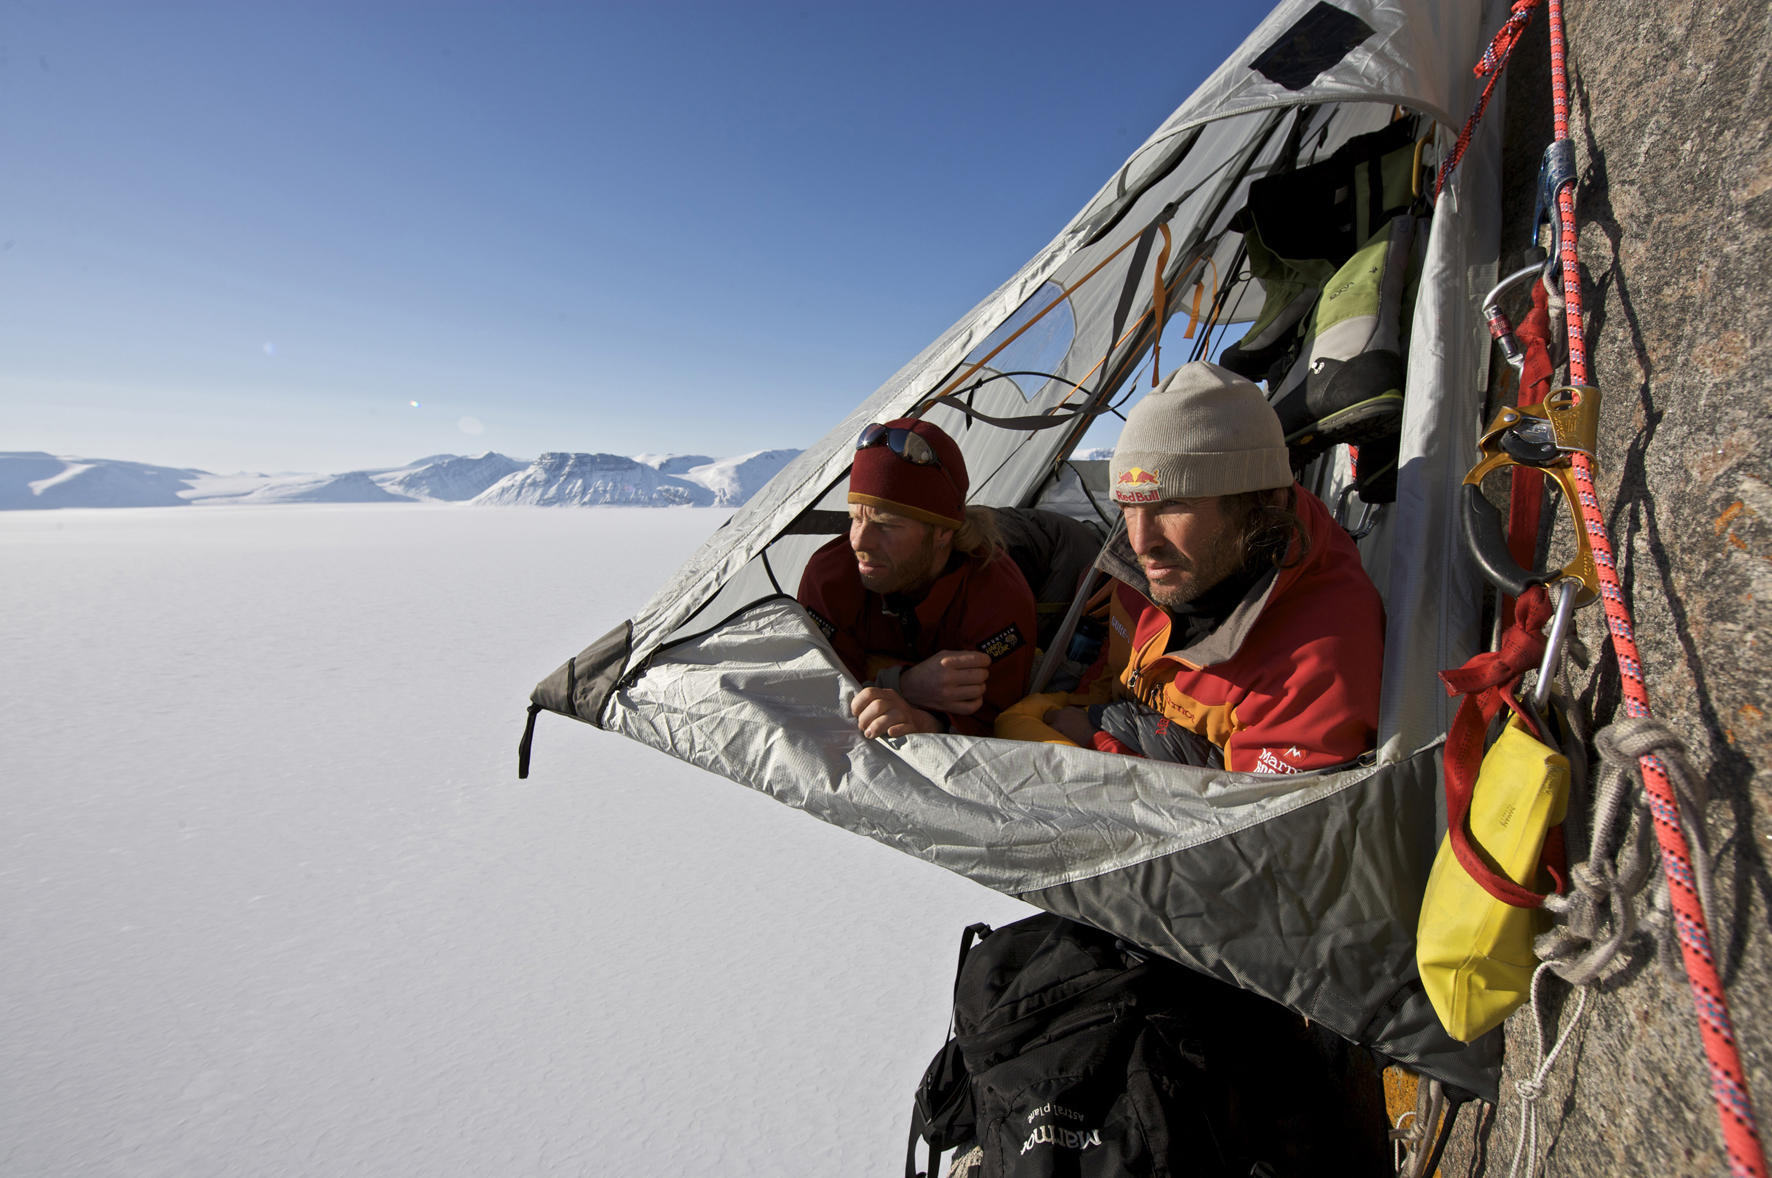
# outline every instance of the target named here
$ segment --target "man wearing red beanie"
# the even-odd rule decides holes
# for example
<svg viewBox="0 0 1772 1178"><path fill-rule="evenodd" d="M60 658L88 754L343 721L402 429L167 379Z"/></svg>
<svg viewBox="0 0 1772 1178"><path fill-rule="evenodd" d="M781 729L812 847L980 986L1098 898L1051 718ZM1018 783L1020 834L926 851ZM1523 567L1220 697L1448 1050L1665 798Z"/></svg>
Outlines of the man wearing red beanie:
<svg viewBox="0 0 1772 1178"><path fill-rule="evenodd" d="M849 485L850 532L816 551L805 570L796 596L863 688L851 705L865 737L946 731L989 735L998 712L1022 696L1032 666L1036 606L1026 581L997 538L989 509L965 506L968 475L959 446L933 423L904 418L868 426L860 435Z"/></svg>

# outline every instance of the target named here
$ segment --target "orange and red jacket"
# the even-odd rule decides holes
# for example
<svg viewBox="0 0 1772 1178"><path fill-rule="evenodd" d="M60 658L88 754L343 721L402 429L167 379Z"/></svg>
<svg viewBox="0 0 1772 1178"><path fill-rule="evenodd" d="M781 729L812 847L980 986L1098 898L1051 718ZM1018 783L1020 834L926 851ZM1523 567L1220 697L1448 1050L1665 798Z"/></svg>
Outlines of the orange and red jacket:
<svg viewBox="0 0 1772 1178"><path fill-rule="evenodd" d="M1132 696L1222 750L1226 769L1239 772L1292 773L1350 762L1375 746L1383 652L1384 612L1377 592L1361 565L1356 547L1319 500L1299 488L1296 507L1311 542L1304 560L1258 583L1220 626L1187 648L1169 651L1172 617L1131 584L1117 583L1112 599L1109 638L1091 688L1075 694L1033 696L998 721L997 736L1064 742L1042 719L1048 709L1067 705L1084 706Z"/></svg>
<svg viewBox="0 0 1772 1178"><path fill-rule="evenodd" d="M1001 550L989 561L955 553L944 570L919 598L905 599L895 593L890 599L863 587L848 539L840 536L814 553L803 574L797 596L858 682L869 683L886 667L913 665L945 650L981 650L992 657L983 705L970 716L936 712L953 732L988 736L999 713L1024 695L1034 658L1036 613L1033 595L1015 561Z"/></svg>

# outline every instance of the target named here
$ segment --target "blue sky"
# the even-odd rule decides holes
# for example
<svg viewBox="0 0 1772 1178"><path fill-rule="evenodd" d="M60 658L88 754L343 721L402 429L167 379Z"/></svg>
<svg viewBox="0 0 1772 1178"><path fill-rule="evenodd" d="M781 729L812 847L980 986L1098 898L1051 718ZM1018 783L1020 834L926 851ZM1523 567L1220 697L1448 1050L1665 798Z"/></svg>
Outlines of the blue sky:
<svg viewBox="0 0 1772 1178"><path fill-rule="evenodd" d="M98 3L0 1L0 448L217 469L334 470L396 465L435 452L678 451L723 455L807 444L1051 239L1115 168L1256 24L1260 10L1187 4L802 4Z"/></svg>

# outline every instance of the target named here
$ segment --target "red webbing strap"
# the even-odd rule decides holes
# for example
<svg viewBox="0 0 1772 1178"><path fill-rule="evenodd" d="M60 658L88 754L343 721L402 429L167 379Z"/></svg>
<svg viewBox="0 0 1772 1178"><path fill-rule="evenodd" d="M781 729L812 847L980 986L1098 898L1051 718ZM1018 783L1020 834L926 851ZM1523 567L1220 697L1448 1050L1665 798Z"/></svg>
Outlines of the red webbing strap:
<svg viewBox="0 0 1772 1178"><path fill-rule="evenodd" d="M1443 753L1449 839L1455 855L1468 874L1493 897L1516 907L1533 908L1541 906L1543 896L1510 880L1470 839L1468 817L1477 776L1485 752L1485 737L1491 721L1504 706L1519 712L1513 693L1524 670L1538 666L1547 644L1543 629L1552 612L1544 587L1533 586L1518 600L1519 618L1503 632L1496 651L1478 653L1462 667L1439 674L1450 694L1464 697L1451 725Z"/></svg>
<svg viewBox="0 0 1772 1178"><path fill-rule="evenodd" d="M1516 403L1521 407L1540 404L1551 390L1554 369L1549 350L1550 333L1547 292L1542 282L1533 282L1532 287L1532 308L1514 333L1523 354L1522 366ZM1507 535L1509 553L1520 568L1535 568L1544 492L1544 477L1535 469L1516 466L1511 472L1511 493ZM1501 616L1503 626L1511 624L1514 616L1514 600L1504 595Z"/></svg>
<svg viewBox="0 0 1772 1178"><path fill-rule="evenodd" d="M1488 79L1470 116L1460 132L1453 149L1440 168L1435 187L1436 202L1448 177L1461 160L1473 133L1484 113L1497 83L1515 46L1529 21L1532 12L1542 0L1514 0L1510 16L1496 35L1473 71L1476 76Z"/></svg>
<svg viewBox="0 0 1772 1178"><path fill-rule="evenodd" d="M1739 1178L1766 1178L1767 1168L1723 987L1716 965L1673 790L1660 758L1646 754L1639 761L1670 893L1683 960L1691 987L1731 1173ZM1641 663L1598 496L1594 488L1592 461L1577 451L1572 460L1584 523L1596 563L1605 614L1617 661L1627 717L1646 717L1651 715ZM1590 384L1582 325L1575 200L1572 181L1558 190L1559 246L1566 302L1570 384ZM1560 141L1569 139L1567 66L1561 0L1548 0L1555 135Z"/></svg>

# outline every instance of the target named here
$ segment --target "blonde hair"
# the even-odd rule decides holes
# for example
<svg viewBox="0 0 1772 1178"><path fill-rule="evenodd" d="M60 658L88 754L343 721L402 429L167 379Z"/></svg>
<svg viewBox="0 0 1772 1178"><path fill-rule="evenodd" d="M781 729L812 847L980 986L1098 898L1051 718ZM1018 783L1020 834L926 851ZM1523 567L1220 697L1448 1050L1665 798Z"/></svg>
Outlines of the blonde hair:
<svg viewBox="0 0 1772 1178"><path fill-rule="evenodd" d="M968 506L965 510L965 520L963 525L954 535L953 548L965 555L987 561L1005 549L993 509L981 506Z"/></svg>
<svg viewBox="0 0 1772 1178"><path fill-rule="evenodd" d="M866 519L881 517L919 523L935 531L944 531L953 534L952 549L964 555L987 561L1006 550L993 509L981 506L969 506L965 508L964 523L957 530L949 526L933 524L902 513L868 503L850 502L849 509L851 517Z"/></svg>

